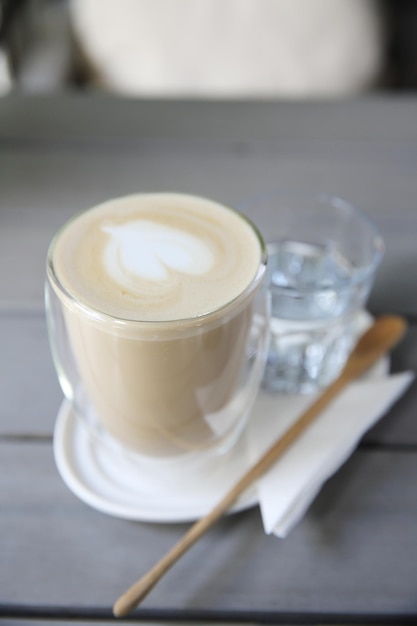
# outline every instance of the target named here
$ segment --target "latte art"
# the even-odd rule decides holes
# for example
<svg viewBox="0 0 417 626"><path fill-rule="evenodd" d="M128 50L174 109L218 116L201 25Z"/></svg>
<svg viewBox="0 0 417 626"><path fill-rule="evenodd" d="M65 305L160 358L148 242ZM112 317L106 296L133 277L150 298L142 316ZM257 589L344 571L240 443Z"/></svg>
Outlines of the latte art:
<svg viewBox="0 0 417 626"><path fill-rule="evenodd" d="M109 240L104 250L104 264L108 273L119 285L135 292L141 292L141 281L173 282L178 274L203 275L210 271L214 263L214 257L208 246L199 238L189 233L161 224L145 220L136 220L120 226L108 227L103 227L103 231L109 234Z"/></svg>
<svg viewBox="0 0 417 626"><path fill-rule="evenodd" d="M97 311L125 320L140 321L163 321L195 318L220 309L240 295L255 278L262 254L258 236L251 225L234 211L209 200L177 194L143 194L107 202L75 218L57 238L54 258L55 268L61 284L78 300Z"/></svg>

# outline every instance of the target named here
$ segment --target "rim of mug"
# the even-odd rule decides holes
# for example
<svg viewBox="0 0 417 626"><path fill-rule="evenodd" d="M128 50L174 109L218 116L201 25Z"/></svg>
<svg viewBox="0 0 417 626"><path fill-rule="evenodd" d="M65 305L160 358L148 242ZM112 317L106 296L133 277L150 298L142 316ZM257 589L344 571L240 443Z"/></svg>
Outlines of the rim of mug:
<svg viewBox="0 0 417 626"><path fill-rule="evenodd" d="M235 208L211 199L196 195L174 192L152 192L146 193L131 194L111 199L75 214L62 225L53 237L48 249L46 267L47 278L54 290L59 292L70 305L75 307L95 323L110 323L114 326L122 328L135 327L141 327L160 329L167 329L184 325L198 327L211 318L215 319L226 312L229 308L233 308L233 316L237 314L240 309L234 309L237 304L243 305L252 295L261 284L265 276L268 256L267 245L261 232L255 224L245 215ZM53 259L55 247L61 235L73 222L86 213L112 202L142 196L171 196L180 195L192 199L213 203L233 213L248 224L258 240L260 247L260 259L256 273L247 287L231 300L200 315L167 320L155 320L133 319L114 315L100 310L83 302L62 284L55 270Z"/></svg>

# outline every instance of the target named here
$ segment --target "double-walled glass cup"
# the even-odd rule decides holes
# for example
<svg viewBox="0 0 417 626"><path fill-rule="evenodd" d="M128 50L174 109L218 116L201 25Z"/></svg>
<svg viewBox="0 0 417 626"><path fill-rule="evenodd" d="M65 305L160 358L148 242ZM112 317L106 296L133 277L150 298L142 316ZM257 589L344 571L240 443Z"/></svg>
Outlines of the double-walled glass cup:
<svg viewBox="0 0 417 626"><path fill-rule="evenodd" d="M258 240L261 254L253 279L240 294L217 309L196 317L159 321L149 321L124 319L93 308L63 285L56 269L55 256L57 240L68 226L63 227L50 246L47 262L46 309L51 349L60 385L74 412L101 442L130 454L157 459L177 458L206 451L219 453L230 449L243 430L258 390L264 367L268 337L268 295L263 286L267 256L266 247L258 230L243 217L238 217L250 224Z"/></svg>

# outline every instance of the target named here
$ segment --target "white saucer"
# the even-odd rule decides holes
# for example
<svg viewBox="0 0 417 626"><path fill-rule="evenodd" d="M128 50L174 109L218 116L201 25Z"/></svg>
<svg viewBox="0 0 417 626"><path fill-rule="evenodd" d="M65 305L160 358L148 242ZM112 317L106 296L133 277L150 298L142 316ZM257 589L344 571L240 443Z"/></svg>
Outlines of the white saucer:
<svg viewBox="0 0 417 626"><path fill-rule="evenodd" d="M136 459L132 456L121 455L104 445L89 432L88 428L74 413L69 403L64 400L58 414L54 431L54 456L59 473L71 491L90 506L108 514L125 519L158 522L179 522L190 521L202 516L210 510L247 469L249 463L245 437L241 437L238 443L230 452L211 459L207 458L197 465L194 460L160 461ZM257 505L256 490L245 493L230 512L235 512Z"/></svg>
<svg viewBox="0 0 417 626"><path fill-rule="evenodd" d="M140 459L132 455L122 454L104 445L73 412L69 402L63 401L55 424L53 444L55 460L59 473L70 490L85 503L102 512L124 519L153 522L182 522L195 520L209 511L248 468L251 463L245 432L235 447L226 454L215 457L205 456L197 465L195 460L163 461ZM276 395L276 405L269 394L266 403L265 392L261 391L253 408L248 432L256 426L256 414L267 406L271 407L275 415L291 406L299 397L283 396ZM241 496L230 512L235 512L249 508L258 503L256 487ZM389 367L389 360L387 356L374 366L365 378L380 378L387 374Z"/></svg>

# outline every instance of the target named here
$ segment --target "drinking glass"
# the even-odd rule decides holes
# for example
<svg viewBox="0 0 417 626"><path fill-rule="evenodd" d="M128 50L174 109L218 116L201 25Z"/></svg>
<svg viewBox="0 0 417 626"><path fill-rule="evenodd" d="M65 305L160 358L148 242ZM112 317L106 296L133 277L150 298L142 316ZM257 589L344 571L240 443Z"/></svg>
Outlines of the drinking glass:
<svg viewBox="0 0 417 626"><path fill-rule="evenodd" d="M378 229L369 216L346 200L323 193L316 196L307 193L282 191L263 195L245 204L258 219L268 225L268 264L266 280L271 299L270 343L262 385L269 391L289 393L312 393L330 384L340 373L354 344L356 328L360 313L365 306L374 282L375 274L383 256L384 244Z"/></svg>
<svg viewBox="0 0 417 626"><path fill-rule="evenodd" d="M220 308L197 316L163 321L128 320L97 310L62 285L54 261L57 238L51 244L47 261L46 310L52 355L61 387L74 412L89 429L93 436L110 447L124 450L128 453L159 459L174 458L191 454L198 455L205 451L224 452L233 446L244 427L257 394L264 367L268 334L268 295L263 286L266 270L266 248L261 235L253 224L249 224L259 241L261 254L252 280L238 296L230 297ZM58 236L69 226L64 226Z"/></svg>

